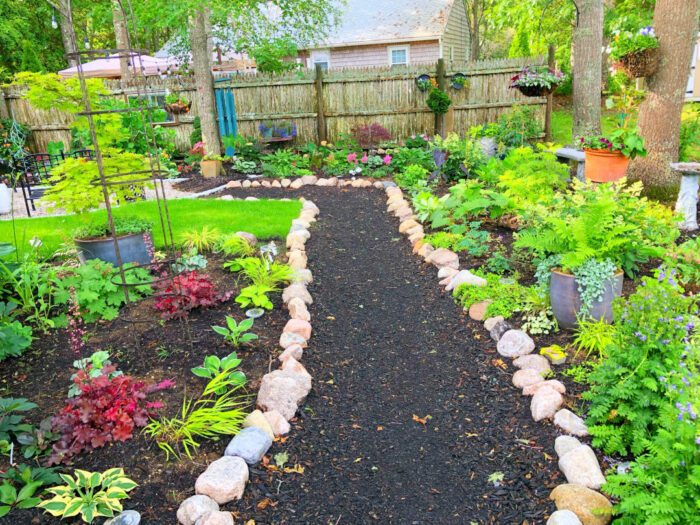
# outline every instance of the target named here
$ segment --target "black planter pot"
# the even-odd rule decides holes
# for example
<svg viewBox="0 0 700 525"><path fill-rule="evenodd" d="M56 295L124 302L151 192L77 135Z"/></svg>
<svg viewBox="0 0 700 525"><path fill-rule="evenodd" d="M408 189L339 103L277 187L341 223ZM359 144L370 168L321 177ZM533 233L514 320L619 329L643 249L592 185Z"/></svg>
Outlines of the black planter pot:
<svg viewBox="0 0 700 525"><path fill-rule="evenodd" d="M575 276L552 270L550 281L550 299L553 313L560 327L566 329L575 327L577 320L577 314L581 308L581 300ZM624 276L623 271L619 271L606 282L602 301L594 302L588 313L588 317L592 318L597 321L604 319L609 323L613 322L612 301L621 295Z"/></svg>
<svg viewBox="0 0 700 525"><path fill-rule="evenodd" d="M117 266L117 260L113 237L98 239L73 239L78 249L80 262L84 263L88 260L93 259L97 259ZM144 238L144 232L120 236L117 239L122 264L131 263L146 264L150 263L150 256ZM147 235L151 236L150 232Z"/></svg>

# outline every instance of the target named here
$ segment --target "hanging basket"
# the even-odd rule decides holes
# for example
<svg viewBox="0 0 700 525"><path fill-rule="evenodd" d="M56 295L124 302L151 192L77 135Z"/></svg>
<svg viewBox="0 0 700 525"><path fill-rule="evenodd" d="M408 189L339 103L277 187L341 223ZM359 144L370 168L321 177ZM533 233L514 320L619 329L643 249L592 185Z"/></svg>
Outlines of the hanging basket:
<svg viewBox="0 0 700 525"><path fill-rule="evenodd" d="M419 90L423 92L428 91L430 88L430 81L431 77L426 74L425 74L418 76L416 79L416 84Z"/></svg>
<svg viewBox="0 0 700 525"><path fill-rule="evenodd" d="M649 48L629 53L621 57L619 61L614 64L615 68L621 70L630 78L639 78L651 76L656 71L659 60L658 49L654 48Z"/></svg>
<svg viewBox="0 0 700 525"><path fill-rule="evenodd" d="M191 103L185 104L178 102L177 103L165 104L164 108L166 112L172 115L179 115L184 114L190 111Z"/></svg>
<svg viewBox="0 0 700 525"><path fill-rule="evenodd" d="M542 97L546 96L551 93L557 88L555 86L548 88L541 86L516 86L519 91L525 96L530 97Z"/></svg>
<svg viewBox="0 0 700 525"><path fill-rule="evenodd" d="M469 87L469 82L466 75L462 73L456 73L451 76L450 85L453 89L458 90Z"/></svg>

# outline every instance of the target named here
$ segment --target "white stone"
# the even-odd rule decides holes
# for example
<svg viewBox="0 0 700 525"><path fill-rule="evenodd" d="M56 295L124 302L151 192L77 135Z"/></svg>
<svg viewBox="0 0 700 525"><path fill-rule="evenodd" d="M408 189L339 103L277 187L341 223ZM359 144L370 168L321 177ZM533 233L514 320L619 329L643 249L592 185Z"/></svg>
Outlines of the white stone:
<svg viewBox="0 0 700 525"><path fill-rule="evenodd" d="M300 299L305 303L309 305L313 303L311 296L306 288L303 284L292 284L284 289L282 296L283 301L286 305L292 298L296 297Z"/></svg>
<svg viewBox="0 0 700 525"><path fill-rule="evenodd" d="M194 525L196 521L204 515L210 512L219 510L219 504L208 496L204 495L194 495L184 500L180 505L177 512L177 518L180 524L185 525Z"/></svg>
<svg viewBox="0 0 700 525"><path fill-rule="evenodd" d="M303 185L303 181L302 183L301 179L295 179L289 186L290 189L298 189L302 187Z"/></svg>
<svg viewBox="0 0 700 525"><path fill-rule="evenodd" d="M231 195L225 195L221 197L220 196L220 200L227 201L233 201L234 199L235 198Z"/></svg>
<svg viewBox="0 0 700 525"><path fill-rule="evenodd" d="M318 177L311 175L306 175L301 177L301 180L304 185L313 185L318 181Z"/></svg>
<svg viewBox="0 0 700 525"><path fill-rule="evenodd" d="M566 392L566 388L564 384L557 380L547 380L543 381L523 387L523 395L528 396L533 395L541 388L552 388L561 394L563 394Z"/></svg>
<svg viewBox="0 0 700 525"><path fill-rule="evenodd" d="M290 228L289 233L293 233L302 237L307 240L310 238L310 232L304 227L300 225L294 224L294 222L293 222Z"/></svg>
<svg viewBox="0 0 700 525"><path fill-rule="evenodd" d="M571 434L576 436L583 437L588 436L589 434L587 427L583 419L567 409L561 409L554 415L554 424Z"/></svg>
<svg viewBox="0 0 700 525"><path fill-rule="evenodd" d="M299 219L298 218L293 220L292 221L292 226L296 226L301 228L303 229L307 229L310 227L310 223ZM291 228L290 231L291 233Z"/></svg>
<svg viewBox="0 0 700 525"><path fill-rule="evenodd" d="M285 178L286 179L282 179L280 183L283 188L286 188L290 186L291 185L291 181L290 180Z"/></svg>
<svg viewBox="0 0 700 525"><path fill-rule="evenodd" d="M555 440L554 447L558 457L560 458L569 452L583 445L577 438L570 436L558 436Z"/></svg>
<svg viewBox="0 0 700 525"><path fill-rule="evenodd" d="M455 276L458 272L458 270L450 267L441 267L438 271L438 279L444 279L449 277L450 279Z"/></svg>
<svg viewBox="0 0 700 525"><path fill-rule="evenodd" d="M459 259L458 255L450 250L443 248L439 248L432 252L426 260L439 268L446 267L457 269L459 268Z"/></svg>
<svg viewBox="0 0 700 525"><path fill-rule="evenodd" d="M299 283L305 285L313 282L313 275L309 269L301 269L296 271L292 279L292 283Z"/></svg>
<svg viewBox="0 0 700 525"><path fill-rule="evenodd" d="M328 185L328 179L322 178L321 178L316 182L316 186L323 187L329 186Z"/></svg>
<svg viewBox="0 0 700 525"><path fill-rule="evenodd" d="M292 270L296 271L306 269L308 259L305 252L300 250L293 250L288 253L288 260L287 264Z"/></svg>
<svg viewBox="0 0 700 525"><path fill-rule="evenodd" d="M295 298L291 299L287 304L289 311L290 318L294 319L298 319L306 321L310 321L310 313L309 313L305 303L299 298Z"/></svg>
<svg viewBox="0 0 700 525"><path fill-rule="evenodd" d="M244 199L246 201L255 201L259 200L258 198L251 196L249 196Z"/></svg>
<svg viewBox="0 0 700 525"><path fill-rule="evenodd" d="M579 519L575 513L567 509L562 510L558 510L553 513L547 521L546 525L582 525L582 523Z"/></svg>
<svg viewBox="0 0 700 525"><path fill-rule="evenodd" d="M318 215L320 213L320 209L311 201L309 200L305 200L302 205L302 209L306 211L311 211L314 215Z"/></svg>
<svg viewBox="0 0 700 525"><path fill-rule="evenodd" d="M194 525L234 525L233 515L229 512L219 511L212 511L201 517Z"/></svg>
<svg viewBox="0 0 700 525"><path fill-rule="evenodd" d="M486 280L478 276L473 274L467 270L462 270L455 274L452 278L446 287L446 291L451 291L455 289L459 286L463 284L478 286L484 286L488 283Z"/></svg>
<svg viewBox="0 0 700 525"><path fill-rule="evenodd" d="M286 419L276 410L271 410L264 413L265 418L267 419L273 431L276 436L281 435L286 435L291 429L290 425Z"/></svg>
<svg viewBox="0 0 700 525"><path fill-rule="evenodd" d="M564 400L561 394L554 389L549 387L545 387L537 390L533 396L531 402L531 415L535 421L540 421L548 418L552 418L562 405Z"/></svg>
<svg viewBox="0 0 700 525"><path fill-rule="evenodd" d="M243 423L242 427L245 428L252 427L256 427L260 428L265 431L269 435L271 439L274 439L274 433L267 420L264 416L262 411L256 409L247 416Z"/></svg>
<svg viewBox="0 0 700 525"><path fill-rule="evenodd" d="M248 467L246 463L242 458L233 456L224 456L210 464L206 470L197 478L195 485L195 490L197 494L203 494L208 496L221 505L242 497L249 475Z"/></svg>
<svg viewBox="0 0 700 525"><path fill-rule="evenodd" d="M569 483L580 485L591 489L598 490L601 486L606 481L594 452L588 445L582 445L564 454L559 460L559 466Z"/></svg>
<svg viewBox="0 0 700 525"><path fill-rule="evenodd" d="M517 357L523 355L530 354L535 348L534 341L524 332L520 330L509 330L500 338L497 344L497 350L499 354L505 357Z"/></svg>
<svg viewBox="0 0 700 525"><path fill-rule="evenodd" d="M543 356L536 354L530 354L528 355L524 355L517 358L513 361L514 366L523 369L532 369L537 371L543 375L551 371L549 360Z"/></svg>

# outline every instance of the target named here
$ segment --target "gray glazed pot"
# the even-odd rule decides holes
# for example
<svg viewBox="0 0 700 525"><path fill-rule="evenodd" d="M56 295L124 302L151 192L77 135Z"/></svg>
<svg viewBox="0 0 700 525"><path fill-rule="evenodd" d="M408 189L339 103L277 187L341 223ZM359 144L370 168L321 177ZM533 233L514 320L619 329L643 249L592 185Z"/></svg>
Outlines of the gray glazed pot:
<svg viewBox="0 0 700 525"><path fill-rule="evenodd" d="M99 259L103 261L117 266L117 260L113 237L92 240L86 239L73 239L78 249L80 262L84 263L88 260L93 259ZM121 236L117 238L121 260L123 264L129 263L150 264L150 257L144 239L144 233L136 233Z"/></svg>
<svg viewBox="0 0 700 525"><path fill-rule="evenodd" d="M581 307L581 300L580 295L575 277L553 269L551 273L550 286L550 299L553 313L558 323L560 328L567 329L575 327L577 320L577 314ZM602 301L594 302L587 315L597 321L604 319L611 324L613 320L612 303L615 298L621 296L624 276L623 271L619 271L606 282Z"/></svg>

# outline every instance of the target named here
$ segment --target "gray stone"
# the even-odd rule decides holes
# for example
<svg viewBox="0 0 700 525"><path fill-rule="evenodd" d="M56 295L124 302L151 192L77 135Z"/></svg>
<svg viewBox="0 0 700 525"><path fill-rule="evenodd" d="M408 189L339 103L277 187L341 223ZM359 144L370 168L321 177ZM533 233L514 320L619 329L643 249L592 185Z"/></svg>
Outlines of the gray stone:
<svg viewBox="0 0 700 525"><path fill-rule="evenodd" d="M243 429L232 439L226 448L225 452L225 456L238 456L244 459L249 465L253 465L259 462L272 444L272 440L266 431L258 427L252 426Z"/></svg>
<svg viewBox="0 0 700 525"><path fill-rule="evenodd" d="M577 438L570 436L558 436L555 440L554 448L559 458L578 447L582 446L582 444Z"/></svg>
<svg viewBox="0 0 700 525"><path fill-rule="evenodd" d="M194 525L234 525L233 515L229 512L219 511L212 511L201 517Z"/></svg>
<svg viewBox="0 0 700 525"><path fill-rule="evenodd" d="M594 452L589 445L581 445L566 453L559 458L559 466L569 483L583 486L591 489L598 490L602 484L606 481Z"/></svg>
<svg viewBox="0 0 700 525"><path fill-rule="evenodd" d="M581 437L588 436L589 434L587 427L583 419L567 409L561 409L554 415L554 424L570 434Z"/></svg>
<svg viewBox="0 0 700 525"><path fill-rule="evenodd" d="M632 462L628 461L624 462L620 462L616 467L616 471L617 475L623 475L627 473L630 469Z"/></svg>
<svg viewBox="0 0 700 525"><path fill-rule="evenodd" d="M511 326L507 322L503 321L498 321L489 332L492 339L497 342L501 339L504 334L511 330Z"/></svg>
<svg viewBox="0 0 700 525"><path fill-rule="evenodd" d="M141 517L138 511L132 510L126 510L121 513L115 517L106 521L103 525L140 525Z"/></svg>
<svg viewBox="0 0 700 525"><path fill-rule="evenodd" d="M249 471L246 463L242 458L235 456L224 456L219 459L211 463L208 467L197 479L195 485L195 493L208 496L218 503L223 504L242 497L247 482L249 477Z"/></svg>
<svg viewBox="0 0 700 525"><path fill-rule="evenodd" d="M582 523L574 512L566 509L562 510L558 510L553 513L547 521L546 525L582 525Z"/></svg>
<svg viewBox="0 0 700 525"><path fill-rule="evenodd" d="M384 189L386 189L392 187L396 187L397 185L392 181L381 181L381 183Z"/></svg>
<svg viewBox="0 0 700 525"><path fill-rule="evenodd" d="M505 357L517 357L529 354L535 349L534 341L530 338L528 334L521 330L508 330L498 341L497 346L497 350L499 354Z"/></svg>
<svg viewBox="0 0 700 525"><path fill-rule="evenodd" d="M496 324L500 322L504 322L504 317L502 316L494 316L496 317L491 317L486 319L484 322L484 328L488 331L490 332L496 325Z"/></svg>
<svg viewBox="0 0 700 525"><path fill-rule="evenodd" d="M177 512L177 518L181 525L194 525L197 520L204 515L212 511L219 511L219 504L208 496L204 495L196 495L188 498L182 502Z"/></svg>
<svg viewBox="0 0 700 525"><path fill-rule="evenodd" d="M299 224L295 224L293 222L289 230L289 233L296 233L306 239L310 238L310 234L306 227L303 226ZM294 219L297 220L299 219Z"/></svg>

